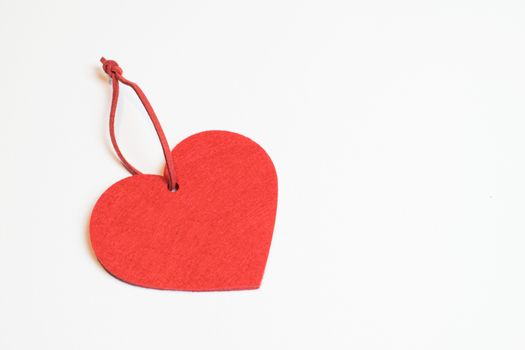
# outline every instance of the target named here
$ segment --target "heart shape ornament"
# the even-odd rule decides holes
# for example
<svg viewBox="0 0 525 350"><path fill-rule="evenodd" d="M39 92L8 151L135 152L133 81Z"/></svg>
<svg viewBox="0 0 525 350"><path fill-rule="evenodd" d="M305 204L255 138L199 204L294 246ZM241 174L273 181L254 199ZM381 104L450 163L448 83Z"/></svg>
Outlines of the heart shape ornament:
<svg viewBox="0 0 525 350"><path fill-rule="evenodd" d="M277 205L277 175L271 159L259 145L245 136L225 131L206 131L190 136L181 142L166 156L167 168L164 176L141 174L123 158L114 138L114 113L118 96L118 81L126 83L135 89L151 118L164 147L167 143L154 112L141 90L136 90L134 84L124 79L116 63L104 60L104 69L112 78L114 95L110 120L110 131L116 151L123 163L133 175L116 183L104 192L95 205L90 219L90 237L93 250L99 261L109 273L121 280L136 285L150 288L189 291L215 291L253 289L259 288L263 276L272 238ZM176 174L176 182L170 175Z"/></svg>

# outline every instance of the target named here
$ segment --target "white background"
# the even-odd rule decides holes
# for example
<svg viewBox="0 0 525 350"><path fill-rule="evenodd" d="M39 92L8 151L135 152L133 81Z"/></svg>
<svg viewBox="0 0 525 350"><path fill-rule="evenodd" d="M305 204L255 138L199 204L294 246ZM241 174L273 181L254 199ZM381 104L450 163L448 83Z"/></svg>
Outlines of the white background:
<svg viewBox="0 0 525 350"><path fill-rule="evenodd" d="M0 2L0 178L0 349L417 349L525 349L525 4L521 1L106 1L5 1ZM280 180L279 206L273 244L262 288L256 291L212 293L165 292L129 286L108 275L90 251L87 227L91 210L100 193L127 174L110 149L107 125L111 89L98 61L101 55L119 61L126 77L139 83L154 105L172 146L190 134L207 129L223 129L243 133L260 143L273 158ZM136 96L124 88L118 115L118 136L127 159L145 172L160 173L163 157L153 129Z"/></svg>

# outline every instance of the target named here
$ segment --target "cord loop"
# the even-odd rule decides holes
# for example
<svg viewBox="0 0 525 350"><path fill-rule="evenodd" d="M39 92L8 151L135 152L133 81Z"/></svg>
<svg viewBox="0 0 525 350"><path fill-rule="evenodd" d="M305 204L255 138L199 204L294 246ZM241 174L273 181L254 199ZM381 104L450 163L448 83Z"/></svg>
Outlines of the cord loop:
<svg viewBox="0 0 525 350"><path fill-rule="evenodd" d="M115 60L107 60L103 57L100 59L104 72L110 76L113 88L111 108L110 107L109 129L112 144L117 155L124 166L132 175L138 175L142 174L125 159L118 145L115 135L115 117L119 94L119 83L125 84L133 89L142 103L152 122L161 144L166 162L168 187L171 191L175 191L178 187L175 176L174 164L170 148L158 119L150 103L144 93L137 84L128 80L122 76L123 71Z"/></svg>

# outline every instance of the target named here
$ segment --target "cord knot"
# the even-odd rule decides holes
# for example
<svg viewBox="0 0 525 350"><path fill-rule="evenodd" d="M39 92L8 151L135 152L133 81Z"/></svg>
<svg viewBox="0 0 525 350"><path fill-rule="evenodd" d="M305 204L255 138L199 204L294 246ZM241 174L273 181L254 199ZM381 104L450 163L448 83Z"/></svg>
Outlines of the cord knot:
<svg viewBox="0 0 525 350"><path fill-rule="evenodd" d="M113 77L113 75L122 75L123 71L115 60L106 60L103 56L100 60L103 65L103 69L105 73L106 73L111 77Z"/></svg>

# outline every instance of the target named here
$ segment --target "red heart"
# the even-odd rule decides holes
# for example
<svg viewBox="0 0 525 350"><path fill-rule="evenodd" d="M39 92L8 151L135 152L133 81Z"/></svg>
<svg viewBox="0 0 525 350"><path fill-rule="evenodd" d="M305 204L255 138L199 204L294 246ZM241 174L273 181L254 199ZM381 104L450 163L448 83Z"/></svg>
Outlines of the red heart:
<svg viewBox="0 0 525 350"><path fill-rule="evenodd" d="M90 225L90 236L93 249L98 259L105 269L117 278L132 284L151 288L196 291L254 289L260 286L268 255L274 226L277 203L277 177L272 161L263 149L253 141L241 135L223 131L207 131L188 137L177 145L172 151L179 188L175 193L168 189L165 178L157 175L135 175L117 182L102 194L93 209Z"/></svg>

